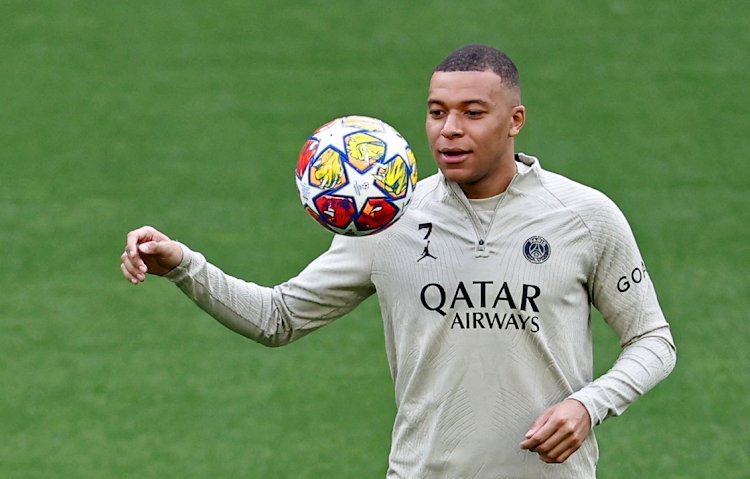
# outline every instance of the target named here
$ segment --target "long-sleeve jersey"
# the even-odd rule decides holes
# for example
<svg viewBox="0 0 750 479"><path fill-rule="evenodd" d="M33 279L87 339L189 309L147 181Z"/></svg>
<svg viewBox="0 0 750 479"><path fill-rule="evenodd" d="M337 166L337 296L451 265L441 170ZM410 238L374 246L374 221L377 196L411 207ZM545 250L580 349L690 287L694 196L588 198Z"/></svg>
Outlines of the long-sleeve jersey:
<svg viewBox="0 0 750 479"><path fill-rule="evenodd" d="M232 330L268 346L285 345L350 312L368 296L377 293L383 319L386 351L394 384L397 408L387 478L595 478L598 449L593 429L579 450L562 464L548 465L518 446L531 425L543 410L567 398L577 399L587 408L593 427L608 417L621 414L630 404L670 373L676 358L673 340L629 224L615 204L600 192L543 169L536 158L519 154L516 160L527 166L518 171L487 222L482 222L459 186L438 173L418 183L410 208L396 224L376 235L355 238L335 236L330 248L294 278L271 289L228 276L183 245L184 261L167 276L201 307ZM618 336L623 350L610 371L594 380L591 323L592 304Z"/></svg>

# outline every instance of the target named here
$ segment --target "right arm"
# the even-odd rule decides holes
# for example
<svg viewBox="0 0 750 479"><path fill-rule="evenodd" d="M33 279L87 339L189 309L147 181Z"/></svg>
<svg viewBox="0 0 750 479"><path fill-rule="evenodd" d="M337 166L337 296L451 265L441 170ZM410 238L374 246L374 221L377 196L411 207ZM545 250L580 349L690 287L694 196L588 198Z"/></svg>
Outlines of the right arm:
<svg viewBox="0 0 750 479"><path fill-rule="evenodd" d="M234 331L267 346L281 346L302 337L349 312L375 291L370 279L370 265L375 242L369 238L348 238L336 235L329 250L315 260L296 277L273 288L268 288L227 275L215 266L207 262L203 256L176 242L170 241L163 248L170 253L172 258L179 256L181 260L164 274L200 307L225 326ZM142 270L135 269L136 275ZM178 255L175 247L180 250Z"/></svg>

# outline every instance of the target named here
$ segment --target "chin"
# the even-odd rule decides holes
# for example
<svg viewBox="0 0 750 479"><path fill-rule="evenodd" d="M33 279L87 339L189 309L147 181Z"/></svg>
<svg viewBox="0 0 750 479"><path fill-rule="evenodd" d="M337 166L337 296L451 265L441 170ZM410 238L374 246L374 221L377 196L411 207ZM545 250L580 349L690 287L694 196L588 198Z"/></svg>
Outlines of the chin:
<svg viewBox="0 0 750 479"><path fill-rule="evenodd" d="M459 183L468 183L472 182L472 177L471 173L455 165L439 165L439 168L444 176L449 180Z"/></svg>

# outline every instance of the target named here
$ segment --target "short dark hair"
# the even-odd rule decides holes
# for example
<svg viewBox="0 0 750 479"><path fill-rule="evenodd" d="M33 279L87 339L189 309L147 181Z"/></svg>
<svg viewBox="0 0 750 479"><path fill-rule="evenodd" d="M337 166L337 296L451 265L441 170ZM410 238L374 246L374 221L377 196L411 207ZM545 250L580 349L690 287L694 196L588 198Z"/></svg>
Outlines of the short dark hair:
<svg viewBox="0 0 750 479"><path fill-rule="evenodd" d="M462 46L452 52L435 68L435 72L458 72L481 71L491 71L500 76L503 84L507 87L516 88L520 91L520 83L518 70L513 62L506 54L501 51L489 46L476 44Z"/></svg>

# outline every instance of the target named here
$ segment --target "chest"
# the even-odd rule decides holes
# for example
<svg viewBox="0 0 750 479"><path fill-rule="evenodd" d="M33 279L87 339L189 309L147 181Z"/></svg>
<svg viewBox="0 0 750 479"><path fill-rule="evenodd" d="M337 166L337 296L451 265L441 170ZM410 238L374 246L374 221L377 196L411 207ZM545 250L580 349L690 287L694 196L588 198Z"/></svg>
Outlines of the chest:
<svg viewBox="0 0 750 479"><path fill-rule="evenodd" d="M588 230L578 217L564 210L527 207L521 203L515 207L500 207L489 225L482 225L460 208L429 209L409 218L378 253L374 269L383 273L379 290L387 286L382 281L387 281L390 289L418 296L421 302L444 309L461 305L472 308L496 308L502 305L513 310L531 310L544 301L564 301L567 295L582 292L592 273L594 253Z"/></svg>

